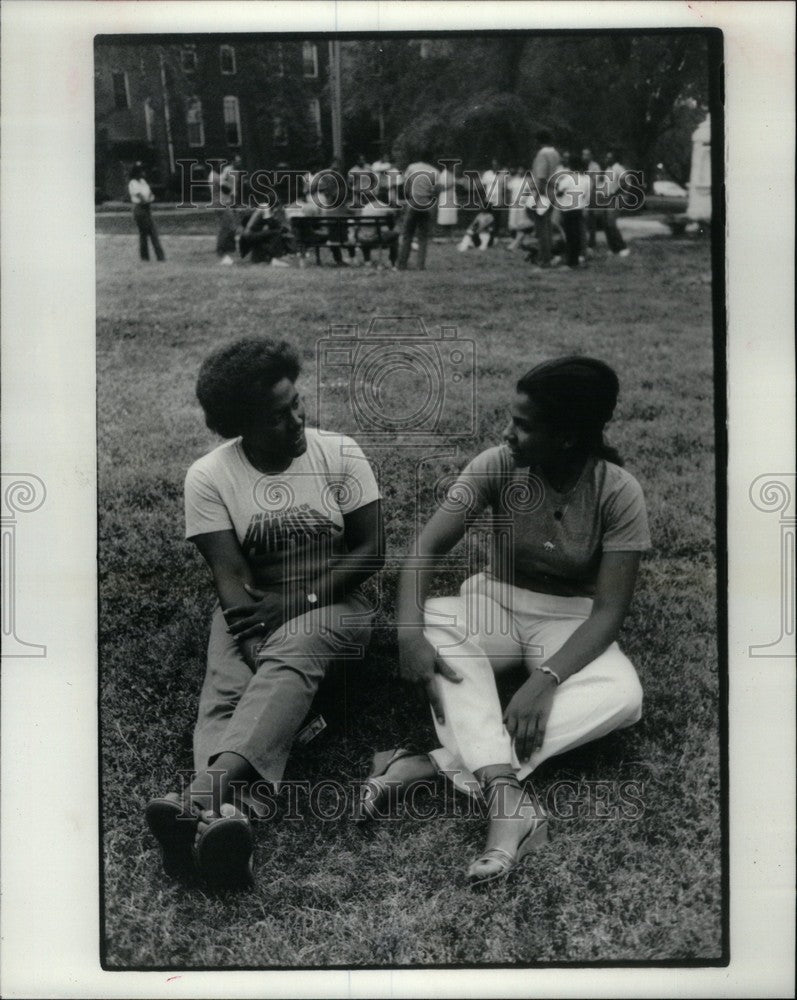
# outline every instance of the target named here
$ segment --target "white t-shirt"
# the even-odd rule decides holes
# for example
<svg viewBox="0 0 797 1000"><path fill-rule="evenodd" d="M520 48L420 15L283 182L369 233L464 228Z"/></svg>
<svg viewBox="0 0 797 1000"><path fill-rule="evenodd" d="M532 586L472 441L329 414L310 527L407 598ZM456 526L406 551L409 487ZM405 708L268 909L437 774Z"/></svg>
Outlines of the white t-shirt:
<svg viewBox="0 0 797 1000"><path fill-rule="evenodd" d="M146 180L142 178L138 179L130 179L128 186L128 191L131 203L136 204L149 204L154 201L154 196Z"/></svg>
<svg viewBox="0 0 797 1000"><path fill-rule="evenodd" d="M483 451L466 466L448 492L448 506L467 510L472 518L489 507L490 552L488 573L497 578L532 591L570 596L593 596L602 553L612 551L645 551L651 544L643 491L634 477L623 468L602 459L588 459L577 485L565 495L559 494L545 480L540 471L516 466L508 447L500 446Z"/></svg>
<svg viewBox="0 0 797 1000"><path fill-rule="evenodd" d="M214 531L234 530L244 555L260 585L314 580L326 567L328 557L345 553L343 516L381 497L372 469L355 440L306 427L307 450L284 471L270 476L259 471L247 460L239 437L226 442L196 461L187 472L185 483L186 539Z"/></svg>

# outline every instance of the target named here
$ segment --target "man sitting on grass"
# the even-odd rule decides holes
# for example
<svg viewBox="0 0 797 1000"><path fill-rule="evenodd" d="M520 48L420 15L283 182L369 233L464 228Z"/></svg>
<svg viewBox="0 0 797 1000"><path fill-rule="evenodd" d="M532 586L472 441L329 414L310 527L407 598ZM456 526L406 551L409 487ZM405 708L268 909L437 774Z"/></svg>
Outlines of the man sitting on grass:
<svg viewBox="0 0 797 1000"><path fill-rule="evenodd" d="M333 660L362 658L370 636L371 612L359 586L382 565L383 531L379 491L371 467L352 438L305 427L305 407L296 386L301 364L292 345L267 339L245 339L216 351L203 362L196 390L209 427L228 440L192 464L185 481L186 535L198 548L211 570L218 599L212 617L205 677L194 735L195 777L183 795L174 792L152 800L145 811L149 827L162 848L165 873L178 876L194 868L206 882L219 888L250 883L252 875L252 833L241 803L260 804L280 783L293 740L306 718L317 689Z"/></svg>

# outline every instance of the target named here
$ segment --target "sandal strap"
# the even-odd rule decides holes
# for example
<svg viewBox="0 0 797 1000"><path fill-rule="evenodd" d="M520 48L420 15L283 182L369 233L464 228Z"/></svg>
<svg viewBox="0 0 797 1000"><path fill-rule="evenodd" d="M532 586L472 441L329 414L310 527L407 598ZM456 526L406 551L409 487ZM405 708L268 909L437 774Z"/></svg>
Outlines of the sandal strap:
<svg viewBox="0 0 797 1000"><path fill-rule="evenodd" d="M472 863L476 865L482 862L496 861L500 863L505 870L507 870L515 865L516 861L516 857L505 850L498 847L486 849L476 860Z"/></svg>

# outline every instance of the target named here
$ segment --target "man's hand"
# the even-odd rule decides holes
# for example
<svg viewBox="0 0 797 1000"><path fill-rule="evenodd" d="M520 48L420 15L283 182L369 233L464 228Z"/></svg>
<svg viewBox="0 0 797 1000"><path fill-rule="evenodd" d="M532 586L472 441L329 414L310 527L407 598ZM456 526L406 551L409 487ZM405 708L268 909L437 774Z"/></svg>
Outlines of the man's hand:
<svg viewBox="0 0 797 1000"><path fill-rule="evenodd" d="M514 740L516 753L519 761L526 762L533 752L541 748L552 704L553 695L557 685L555 680L551 675L535 669L529 678L513 696L504 713L504 723L510 736Z"/></svg>
<svg viewBox="0 0 797 1000"><path fill-rule="evenodd" d="M274 591L263 592L246 584L245 589L255 599L252 603L234 606L227 609L224 614L228 627L228 632L241 642L251 639L264 640L284 622L295 615L298 602L297 595L281 587Z"/></svg>
<svg viewBox="0 0 797 1000"><path fill-rule="evenodd" d="M423 688L436 718L441 725L445 722L443 709L435 684L434 674L439 673L449 681L455 683L461 683L462 677L442 660L437 657L433 648L422 633L418 632L401 638L399 642L400 658L400 675L403 680Z"/></svg>

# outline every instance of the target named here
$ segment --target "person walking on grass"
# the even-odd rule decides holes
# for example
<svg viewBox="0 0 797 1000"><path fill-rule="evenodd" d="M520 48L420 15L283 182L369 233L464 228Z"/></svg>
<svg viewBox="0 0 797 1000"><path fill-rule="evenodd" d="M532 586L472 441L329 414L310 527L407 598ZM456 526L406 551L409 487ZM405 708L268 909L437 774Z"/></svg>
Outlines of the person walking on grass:
<svg viewBox="0 0 797 1000"><path fill-rule="evenodd" d="M537 132L536 138L540 148L534 158L532 166L532 175L536 189L536 207L535 230L538 247L537 265L542 268L550 268L552 253L552 218L554 209L550 202L550 194L548 186L561 161L560 153L553 147L551 134L548 130L542 129Z"/></svg>
<svg viewBox="0 0 797 1000"><path fill-rule="evenodd" d="M609 177L608 194L613 203L603 210L603 222L607 243L613 255L623 258L630 256L630 251L618 227L617 221L619 212L617 202L620 195L621 179L627 168L620 162L622 154L618 149L608 151L606 155L607 173Z"/></svg>
<svg viewBox="0 0 797 1000"><path fill-rule="evenodd" d="M233 256L236 250L236 237L240 226L236 208L242 200L242 161L240 155L236 154L231 162L227 163L219 172L211 169L209 177L213 204L217 207L217 230L216 251L220 264L229 266L234 263Z"/></svg>
<svg viewBox="0 0 797 1000"><path fill-rule="evenodd" d="M437 170L429 161L432 157L431 150L423 149L417 161L409 164L404 172L404 195L406 200L398 260L398 270L406 270L414 238L417 240L417 270L425 270L427 247L434 218L434 212L440 187L440 176Z"/></svg>
<svg viewBox="0 0 797 1000"><path fill-rule="evenodd" d="M501 445L484 450L467 465L414 544L401 575L398 608L401 675L429 699L440 748L425 756L401 749L375 755L373 770L361 789L360 820L383 817L409 787L442 774L462 790L485 801L489 820L485 849L466 871L471 884L480 885L504 878L534 848L547 840L547 818L531 787L521 784L545 759L635 723L641 718L642 690L635 670L616 642L633 595L641 553L651 547L643 491L602 435L618 397L618 379L609 365L588 357L568 356L538 364L519 379ZM486 571L464 581L458 597L428 598L435 569L485 508L493 513L490 560ZM511 700L501 707L495 675L519 668L520 679Z"/></svg>
<svg viewBox="0 0 797 1000"><path fill-rule="evenodd" d="M562 228L564 232L566 245L566 263L572 269L582 264L586 265L586 248L584 244L584 215L589 199L589 179L584 172L584 164L580 157L574 154L568 159L568 168L555 173L555 198L560 214Z"/></svg>
<svg viewBox="0 0 797 1000"><path fill-rule="evenodd" d="M151 206L155 198L144 176L143 165L138 161L131 170L128 188L128 192L133 208L133 215L139 234L139 251L141 260L149 262L149 242L151 241L157 260L164 261L165 257L151 212Z"/></svg>
<svg viewBox="0 0 797 1000"><path fill-rule="evenodd" d="M210 628L206 671L194 734L194 778L184 793L171 792L148 803L145 818L161 848L165 873L179 877L195 871L212 887L244 886L252 881L252 832L241 803L256 809L280 784L291 746L331 661L349 657L361 660L370 637L371 612L359 586L382 565L383 529L379 491L370 465L353 439L305 427L305 408L296 384L301 369L297 353L290 344L263 338L241 340L212 353L201 366L196 390L209 427L228 440L192 464L185 481L186 534L210 566L217 597Z"/></svg>

